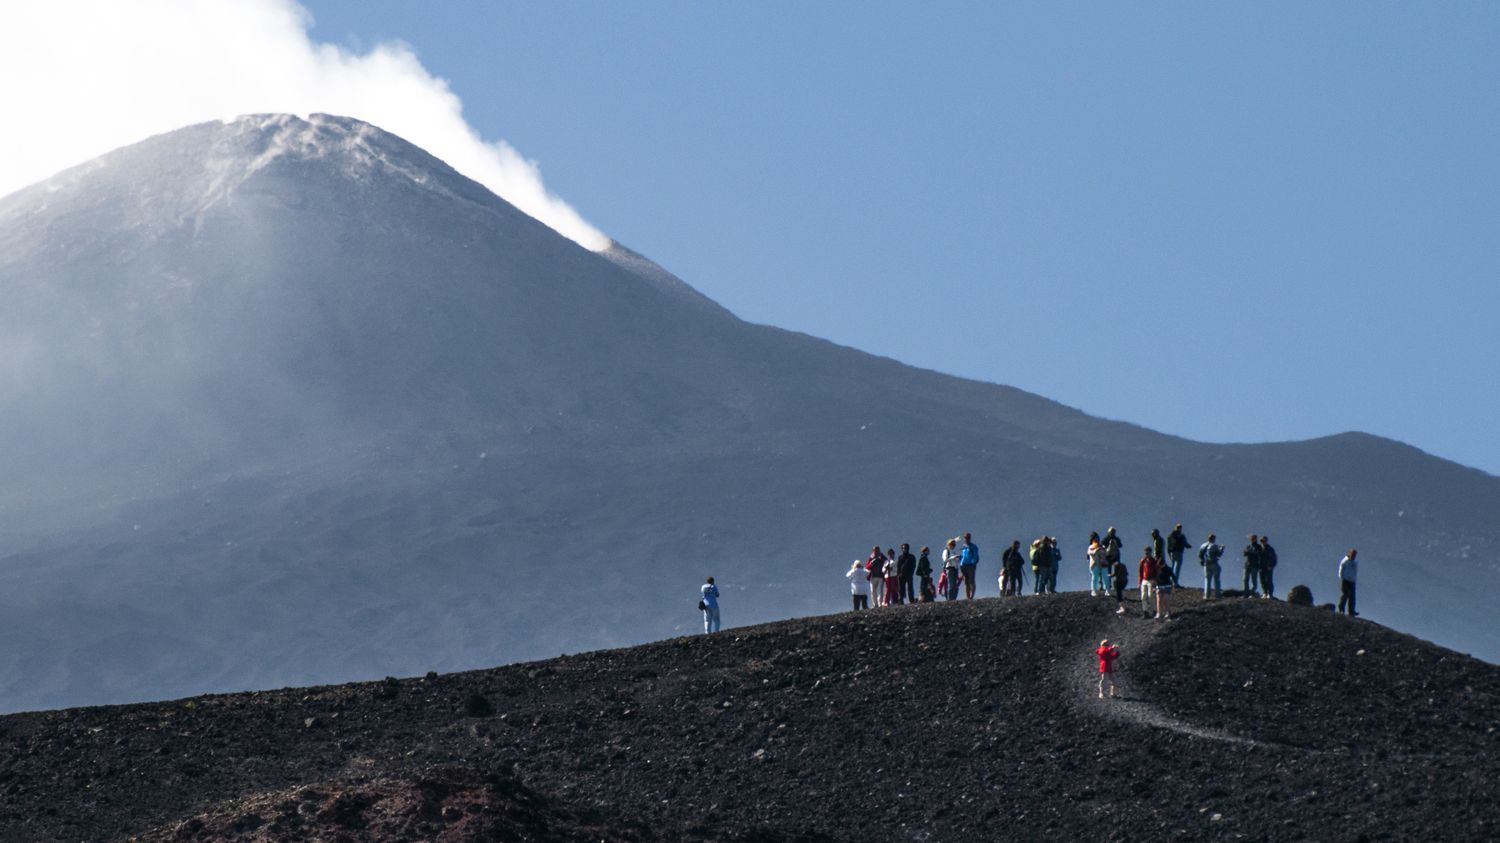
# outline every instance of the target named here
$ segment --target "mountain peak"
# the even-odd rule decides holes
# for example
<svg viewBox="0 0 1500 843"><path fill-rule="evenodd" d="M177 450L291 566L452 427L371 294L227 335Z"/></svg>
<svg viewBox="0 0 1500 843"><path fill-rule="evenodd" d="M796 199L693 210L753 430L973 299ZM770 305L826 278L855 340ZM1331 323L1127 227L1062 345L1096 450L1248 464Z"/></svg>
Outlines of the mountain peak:
<svg viewBox="0 0 1500 843"><path fill-rule="evenodd" d="M451 168L419 148L371 124L349 117L315 113L305 119L289 114L269 114L247 115L222 123L222 131L205 162L208 168L222 167L240 172L246 177L281 159L328 162L346 175L357 179L377 171L398 175L417 184L429 184L435 174L458 176Z"/></svg>
<svg viewBox="0 0 1500 843"><path fill-rule="evenodd" d="M269 179L250 192L277 194L293 206L302 203L302 195L316 185L362 188L378 182L409 187L471 202L512 208L507 202L422 149L374 125L349 117L315 113L306 118L290 114L252 114L225 121L209 121L162 134L110 152L0 200L0 224L19 223L41 211L68 214L109 206L131 210L136 224L122 220L129 227L161 229L191 222L196 229L206 212L230 202L257 176Z"/></svg>

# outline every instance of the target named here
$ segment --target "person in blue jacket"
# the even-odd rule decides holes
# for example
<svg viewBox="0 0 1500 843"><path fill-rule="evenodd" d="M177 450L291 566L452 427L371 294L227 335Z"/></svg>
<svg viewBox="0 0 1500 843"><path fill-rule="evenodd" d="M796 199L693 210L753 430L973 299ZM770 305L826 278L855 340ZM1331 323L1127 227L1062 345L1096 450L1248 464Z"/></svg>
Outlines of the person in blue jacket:
<svg viewBox="0 0 1500 843"><path fill-rule="evenodd" d="M701 588L700 606L704 617L705 634L710 634L720 630L720 611L718 603L719 591L715 583L714 577L710 576Z"/></svg>
<svg viewBox="0 0 1500 843"><path fill-rule="evenodd" d="M975 597L976 585L976 573L979 560L979 549L973 542L970 533L966 532L963 536L963 545L960 555L960 568L964 579L966 598L971 600Z"/></svg>

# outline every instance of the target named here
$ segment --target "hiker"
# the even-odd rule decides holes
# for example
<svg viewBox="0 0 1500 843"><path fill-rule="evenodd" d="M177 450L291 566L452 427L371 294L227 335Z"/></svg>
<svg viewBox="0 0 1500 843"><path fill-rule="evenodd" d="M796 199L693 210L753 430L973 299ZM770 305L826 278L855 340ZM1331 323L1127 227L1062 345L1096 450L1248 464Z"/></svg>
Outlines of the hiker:
<svg viewBox="0 0 1500 843"><path fill-rule="evenodd" d="M901 553L897 561L896 571L898 582L896 603L916 603L916 598L913 585L916 562L916 558L911 554L909 544L901 543Z"/></svg>
<svg viewBox="0 0 1500 843"><path fill-rule="evenodd" d="M1154 528L1151 531L1151 544L1153 555L1164 564L1167 558L1166 553L1166 541L1160 534L1158 529Z"/></svg>
<svg viewBox="0 0 1500 843"><path fill-rule="evenodd" d="M1001 588L1002 596L1020 596L1022 587L1022 568L1025 562L1024 558L1019 550L1020 540L1014 540L1005 552L1002 561Z"/></svg>
<svg viewBox="0 0 1500 843"><path fill-rule="evenodd" d="M979 561L979 549L973 542L970 533L966 532L962 536L964 545L961 550L960 563L961 572L964 580L966 599L972 600L975 595L977 565Z"/></svg>
<svg viewBox="0 0 1500 843"><path fill-rule="evenodd" d="M1340 582L1340 597L1338 605L1338 612L1345 613L1352 618L1358 616L1355 606L1357 570L1357 549L1351 549L1348 553L1340 562L1338 568L1338 574Z"/></svg>
<svg viewBox="0 0 1500 843"><path fill-rule="evenodd" d="M1105 550L1106 563L1112 567L1114 563L1122 560L1122 542L1116 533L1115 527L1110 526L1101 542Z"/></svg>
<svg viewBox="0 0 1500 843"><path fill-rule="evenodd" d="M898 570L899 570L898 559L894 548L888 548L884 570L884 585L883 606L900 605L901 600Z"/></svg>
<svg viewBox="0 0 1500 843"><path fill-rule="evenodd" d="M1170 598L1175 586L1170 566L1163 560L1159 560L1155 589L1156 609L1156 618L1160 620L1166 620L1170 618Z"/></svg>
<svg viewBox="0 0 1500 843"><path fill-rule="evenodd" d="M1118 659L1120 654L1117 647L1111 645L1108 639L1103 639L1095 652L1099 660L1099 684L1098 689L1099 699L1104 699L1104 686L1107 681L1109 685L1109 696L1112 698L1116 697L1116 689L1113 677L1113 662Z"/></svg>
<svg viewBox="0 0 1500 843"><path fill-rule="evenodd" d="M1221 569L1220 560L1226 550L1223 545L1216 544L1216 535L1211 533L1206 542L1199 548L1199 560L1204 569L1204 599L1217 598L1222 598Z"/></svg>
<svg viewBox="0 0 1500 843"><path fill-rule="evenodd" d="M1273 574L1278 560L1275 549L1270 545L1266 535L1260 535L1260 581L1264 598L1272 599L1274 595L1274 583Z"/></svg>
<svg viewBox="0 0 1500 843"><path fill-rule="evenodd" d="M869 591L869 602L872 607L880 607L884 592L884 565L886 560L880 548L876 545L867 559L865 567Z"/></svg>
<svg viewBox="0 0 1500 843"><path fill-rule="evenodd" d="M869 597L864 593L867 581L863 564L861 560L855 559L846 575L850 582L852 601L852 611L857 611L869 608Z"/></svg>
<svg viewBox="0 0 1500 843"><path fill-rule="evenodd" d="M1010 553L1010 549L1008 546L1002 553L997 578L999 596L1003 597L1007 595L1008 582L1007 581L1007 560Z"/></svg>
<svg viewBox="0 0 1500 843"><path fill-rule="evenodd" d="M1261 557L1260 547L1255 534L1250 534L1249 543L1242 552L1244 568L1243 591L1243 596L1248 598L1256 595L1259 584Z"/></svg>
<svg viewBox="0 0 1500 843"><path fill-rule="evenodd" d="M1152 617L1152 599L1155 595L1161 562L1153 553L1151 546L1146 546L1143 550L1143 557L1139 563L1139 579L1140 601L1143 616L1148 618Z"/></svg>
<svg viewBox="0 0 1500 843"><path fill-rule="evenodd" d="M920 579L920 602L926 603L933 602L935 598L935 593L932 580L932 569L929 557L930 549L926 545L921 549L915 573Z"/></svg>
<svg viewBox="0 0 1500 843"><path fill-rule="evenodd" d="M1123 594L1128 584L1128 569L1121 559L1116 558L1110 569L1112 590L1113 595L1117 602L1117 614L1124 614L1126 610L1123 604Z"/></svg>
<svg viewBox="0 0 1500 843"><path fill-rule="evenodd" d="M1047 593L1057 594L1057 581L1061 565L1062 555L1058 545L1056 537L1048 536L1046 540L1050 563L1047 569Z"/></svg>
<svg viewBox="0 0 1500 843"><path fill-rule="evenodd" d="M718 602L719 590L715 583L714 577L709 576L700 590L701 594L700 605L704 617L705 635L720 631L720 612Z"/></svg>
<svg viewBox="0 0 1500 843"><path fill-rule="evenodd" d="M1033 576L1033 594L1043 594L1045 582L1045 576L1042 570L1042 565L1050 563L1050 555L1045 547L1045 536L1036 539L1031 542L1029 553L1029 559Z"/></svg>
<svg viewBox="0 0 1500 843"><path fill-rule="evenodd" d="M1096 596L1109 593L1106 583L1108 571L1103 549L1099 535L1096 531L1091 533L1088 547L1086 552L1090 577L1090 596Z"/></svg>
<svg viewBox="0 0 1500 843"><path fill-rule="evenodd" d="M946 600L953 600L957 598L958 591L960 554L957 549L958 538L948 540L943 552L943 563L944 567L942 579L946 584L946 588L939 588L944 594Z"/></svg>
<svg viewBox="0 0 1500 843"><path fill-rule="evenodd" d="M1170 564L1173 572L1174 584L1180 586L1180 575L1184 553L1191 543L1185 536L1181 523L1177 523L1167 538L1167 551Z"/></svg>

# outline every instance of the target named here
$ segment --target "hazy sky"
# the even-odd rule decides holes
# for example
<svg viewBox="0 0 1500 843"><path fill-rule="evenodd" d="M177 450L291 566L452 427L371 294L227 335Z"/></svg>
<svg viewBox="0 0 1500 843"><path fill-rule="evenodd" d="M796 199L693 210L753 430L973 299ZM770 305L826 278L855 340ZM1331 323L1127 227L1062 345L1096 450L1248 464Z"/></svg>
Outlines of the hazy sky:
<svg viewBox="0 0 1500 843"><path fill-rule="evenodd" d="M1365 429L1500 474L1500 438L1491 433L1500 366L1500 3L1035 4L878 2L619 3L309 0L311 48L359 64L378 45L456 96L472 133L539 163L549 189L607 235L650 256L744 318L807 332L922 366L1021 387L1091 412L1206 441L1264 441ZM139 101L182 96L181 85L139 91ZM244 39L231 28L214 34L214 47Z"/></svg>

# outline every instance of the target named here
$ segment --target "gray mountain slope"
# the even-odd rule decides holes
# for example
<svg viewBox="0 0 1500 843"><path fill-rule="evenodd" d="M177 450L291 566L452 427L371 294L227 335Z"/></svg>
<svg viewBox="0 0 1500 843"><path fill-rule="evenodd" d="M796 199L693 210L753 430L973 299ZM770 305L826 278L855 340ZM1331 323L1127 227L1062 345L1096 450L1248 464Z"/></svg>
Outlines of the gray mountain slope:
<svg viewBox="0 0 1500 843"><path fill-rule="evenodd" d="M1332 598L1334 565L1347 546L1361 547L1364 614L1493 660L1500 645L1484 595L1500 586L1500 572L1484 552L1499 540L1500 479L1362 433L1271 445L1207 445L1095 418L1020 390L950 377L737 318L652 262L620 246L602 255L581 249L400 138L346 117L264 115L186 128L128 147L0 201L0 455L0 708L14 710L459 669L693 632L697 583L711 573L724 585L726 620L732 624L842 608L848 561L874 544L929 543L972 529L985 551L983 589L990 594L1002 539L1062 535L1065 588L1084 585L1083 544L1089 530L1117 524L1130 550L1179 519L1196 542L1215 529L1236 554L1246 532L1269 532L1281 552L1280 588L1307 581L1319 599Z"/></svg>

